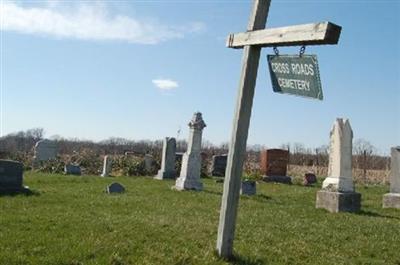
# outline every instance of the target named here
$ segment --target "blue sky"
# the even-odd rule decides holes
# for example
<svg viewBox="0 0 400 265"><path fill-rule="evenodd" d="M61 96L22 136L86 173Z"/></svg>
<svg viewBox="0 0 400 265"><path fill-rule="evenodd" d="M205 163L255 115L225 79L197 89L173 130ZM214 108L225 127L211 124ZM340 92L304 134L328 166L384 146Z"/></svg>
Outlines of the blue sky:
<svg viewBox="0 0 400 265"><path fill-rule="evenodd" d="M240 72L242 51L225 48L225 40L228 33L245 31L252 5L251 1L1 1L1 134L37 127L44 128L48 137L55 135L95 140L117 137L139 140L144 139L160 139L166 136L176 136L178 128L182 129L181 138L186 138L188 129L187 124L195 111L201 111L207 126L204 131L204 138L216 144L229 141ZM275 27L324 21L331 21L343 27L339 45L308 46L305 53L318 55L324 100L320 101L273 93L268 70L266 55L274 53L269 47L262 50L248 143L276 147L288 142L299 142L313 148L328 143L330 129L336 117L345 117L350 119L355 139L363 138L371 142L382 153L388 153L389 146L400 145L400 1L272 1L266 27ZM299 48L280 48L280 53L298 53Z"/></svg>

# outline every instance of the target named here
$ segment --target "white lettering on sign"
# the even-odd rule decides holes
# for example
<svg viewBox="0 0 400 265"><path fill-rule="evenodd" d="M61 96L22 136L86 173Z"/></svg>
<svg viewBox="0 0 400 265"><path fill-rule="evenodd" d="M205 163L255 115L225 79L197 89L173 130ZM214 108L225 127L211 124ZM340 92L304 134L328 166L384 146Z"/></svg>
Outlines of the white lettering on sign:
<svg viewBox="0 0 400 265"><path fill-rule="evenodd" d="M297 64L291 64L292 73L299 75L314 75L314 71L313 66L312 64L301 64L295 63Z"/></svg>
<svg viewBox="0 0 400 265"><path fill-rule="evenodd" d="M280 87L285 88L295 89L300 90L310 91L310 83L309 81L294 79L278 78L278 82Z"/></svg>
<svg viewBox="0 0 400 265"><path fill-rule="evenodd" d="M309 75L314 76L314 69L312 64L307 64L293 63L289 65L288 63L271 63L272 69L273 72L281 74L289 74L304 75L308 76Z"/></svg>
<svg viewBox="0 0 400 265"><path fill-rule="evenodd" d="M290 69L288 63L273 63L271 64L273 72L284 74L288 74L290 73Z"/></svg>

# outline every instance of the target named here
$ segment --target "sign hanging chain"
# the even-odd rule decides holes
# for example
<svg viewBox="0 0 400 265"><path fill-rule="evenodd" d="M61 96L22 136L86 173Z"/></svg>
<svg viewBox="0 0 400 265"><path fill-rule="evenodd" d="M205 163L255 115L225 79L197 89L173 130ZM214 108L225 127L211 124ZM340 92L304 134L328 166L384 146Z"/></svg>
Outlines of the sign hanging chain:
<svg viewBox="0 0 400 265"><path fill-rule="evenodd" d="M305 52L306 46L304 45L302 45L300 49L299 56L302 57Z"/></svg>
<svg viewBox="0 0 400 265"><path fill-rule="evenodd" d="M305 45L302 45L299 52L299 55L301 58L304 53L305 53L306 47ZM273 47L273 50L276 56L279 56L279 51L277 47L275 47L277 46Z"/></svg>

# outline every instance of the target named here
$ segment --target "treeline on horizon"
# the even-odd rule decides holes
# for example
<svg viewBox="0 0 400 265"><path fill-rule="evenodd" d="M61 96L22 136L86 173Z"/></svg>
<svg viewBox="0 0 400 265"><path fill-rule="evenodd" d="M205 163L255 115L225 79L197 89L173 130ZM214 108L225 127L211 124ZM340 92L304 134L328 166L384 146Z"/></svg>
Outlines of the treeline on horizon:
<svg viewBox="0 0 400 265"><path fill-rule="evenodd" d="M99 156L108 155L123 155L127 152L132 152L138 155L150 154L158 158L161 156L163 140L140 140L138 141L115 137L97 142L88 140L72 139L68 139L53 135L50 139L57 142L59 155L72 154L77 154L90 151L91 153ZM0 138L0 159L16 159L28 156L33 156L35 143L44 138L45 133L43 128L34 128L9 134ZM282 145L278 148L289 150L290 154L289 159L289 164L303 166L318 166L327 167L329 162L329 147L325 145L315 148L306 148L302 143L287 143ZM353 146L353 168L369 170L388 170L390 166L390 157L379 155L376 148L366 140L360 139L354 141ZM202 151L208 159L214 155L228 154L228 143L224 143L217 145L205 140L202 145ZM259 163L260 152L268 147L261 145L249 145L247 149L247 162ZM177 152L185 152L187 147L187 140L177 140Z"/></svg>

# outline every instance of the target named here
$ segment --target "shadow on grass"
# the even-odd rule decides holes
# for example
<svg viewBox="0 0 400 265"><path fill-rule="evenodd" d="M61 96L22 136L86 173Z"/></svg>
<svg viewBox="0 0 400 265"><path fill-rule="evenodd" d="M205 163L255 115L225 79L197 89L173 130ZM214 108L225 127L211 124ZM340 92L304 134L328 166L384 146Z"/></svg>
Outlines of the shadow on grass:
<svg viewBox="0 0 400 265"><path fill-rule="evenodd" d="M386 215L382 215L378 213L369 211L362 210L358 212L355 213L358 215L360 215L374 217L387 218L391 219L395 219L400 220L400 218L398 217Z"/></svg>
<svg viewBox="0 0 400 265"><path fill-rule="evenodd" d="M262 202L267 201L272 199L272 197L267 196L263 194L259 194L252 196L243 195L239 198L241 199L248 200L253 200ZM221 192L209 190L204 190L201 192L203 192L215 195L221 196L224 194Z"/></svg>
<svg viewBox="0 0 400 265"><path fill-rule="evenodd" d="M239 255L235 255L229 262L229 264L236 265L267 265L267 263L262 260L258 259L253 259L246 257L241 256Z"/></svg>
<svg viewBox="0 0 400 265"><path fill-rule="evenodd" d="M4 191L0 192L0 197L12 197L20 195L31 196L38 196L41 194L37 191L27 189L23 189L20 191L9 191L11 192Z"/></svg>
<svg viewBox="0 0 400 265"><path fill-rule="evenodd" d="M267 201L272 199L273 198L263 194L257 194L253 196L248 196L244 195L243 197L243 194L240 198L240 199L249 200L253 200L263 202Z"/></svg>
<svg viewBox="0 0 400 265"><path fill-rule="evenodd" d="M236 254L232 257L227 259L219 257L217 253L218 252L213 253L218 257L218 259L225 261L232 265L266 265L268 264L264 261L260 259L255 258L245 257L241 255Z"/></svg>
<svg viewBox="0 0 400 265"><path fill-rule="evenodd" d="M210 194L222 196L222 192L220 192L209 190L204 190L201 192L209 193Z"/></svg>

